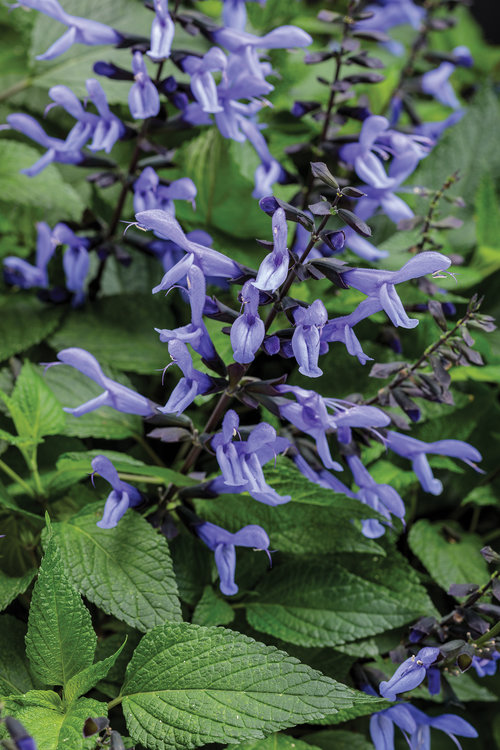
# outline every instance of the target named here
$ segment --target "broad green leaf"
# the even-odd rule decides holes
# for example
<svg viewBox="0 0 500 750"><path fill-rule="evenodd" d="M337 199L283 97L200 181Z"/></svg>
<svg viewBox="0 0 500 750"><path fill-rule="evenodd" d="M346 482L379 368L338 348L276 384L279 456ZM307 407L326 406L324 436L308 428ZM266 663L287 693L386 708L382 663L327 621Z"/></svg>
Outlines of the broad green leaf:
<svg viewBox="0 0 500 750"><path fill-rule="evenodd" d="M409 622L433 609L424 589L403 557L392 553L389 558L345 555L320 558L305 564L294 560L286 560L272 570L257 590L257 596L246 604L247 619L255 629L297 645L308 646L335 646L373 635Z"/></svg>
<svg viewBox="0 0 500 750"><path fill-rule="evenodd" d="M498 201L496 193L495 183L490 172L485 172L481 178L475 197L475 214L477 241L479 246L485 246L500 249L500 211L498 207Z"/></svg>
<svg viewBox="0 0 500 750"><path fill-rule="evenodd" d="M95 525L102 516L102 503L96 503L89 506L66 522L53 525L53 531L68 575L80 592L106 612L140 630L145 631L165 621L177 621L181 619L180 608L168 545L164 537L134 511L128 511L114 529L101 529Z"/></svg>
<svg viewBox="0 0 500 750"><path fill-rule="evenodd" d="M242 743L237 746L238 750L311 750L311 745L301 740L282 733L275 733L262 739Z"/></svg>
<svg viewBox="0 0 500 750"><path fill-rule="evenodd" d="M31 362L25 360L10 400L11 414L20 436L28 438L35 442L39 442L42 437L48 435L60 434L64 430L66 415L62 410L60 404L38 370L34 366Z"/></svg>
<svg viewBox="0 0 500 750"><path fill-rule="evenodd" d="M116 652L103 660L90 665L83 670L72 677L67 683L64 690L64 700L66 705L69 705L96 685L98 682L106 677L122 651L126 642L126 638Z"/></svg>
<svg viewBox="0 0 500 750"><path fill-rule="evenodd" d="M127 669L127 675L122 689L124 714L129 732L135 741L156 750L171 748L192 748L211 742L235 742L263 737L267 733L300 723L311 722L346 706L352 705L365 696L323 675L273 647L266 646L238 633L220 628L207 628L185 623L172 624L157 627L142 639Z"/></svg>
<svg viewBox="0 0 500 750"><path fill-rule="evenodd" d="M28 571L23 575L19 577L12 577L7 575L2 571L0 569L0 610L4 610L18 595L24 593L35 576L36 570L34 569Z"/></svg>
<svg viewBox="0 0 500 750"><path fill-rule="evenodd" d="M195 609L192 618L193 624L209 626L224 625L231 623L234 619L235 614L229 603L224 599L217 595L211 586L206 586L202 596Z"/></svg>
<svg viewBox="0 0 500 750"><path fill-rule="evenodd" d="M319 725L337 725L358 718L365 716L369 716L374 713L389 708L392 704L388 701L366 695L366 701L357 703L353 707L343 708L333 715L328 716L318 721Z"/></svg>
<svg viewBox="0 0 500 750"><path fill-rule="evenodd" d="M32 691L26 695L14 698L10 697L5 703L5 711L23 724L31 736L36 740L37 750L92 750L95 746L95 737L83 738L83 727L86 720L89 716L107 716L107 704L96 700L83 698L72 704L66 711L58 695L50 691Z"/></svg>
<svg viewBox="0 0 500 750"><path fill-rule="evenodd" d="M65 685L71 677L92 664L97 640L92 626L90 614L83 603L79 594L72 586L62 563L60 553L54 541L50 541L43 559L33 593L28 622L28 632L26 638L26 650L33 672L48 685Z"/></svg>
<svg viewBox="0 0 500 750"><path fill-rule="evenodd" d="M473 583L482 584L486 582L489 576L487 565L480 553L483 543L480 537L463 531L457 524L451 521L445 523L433 523L426 519L421 519L414 524L410 531L408 540L412 550L426 568L432 577L441 587L447 591L452 583Z"/></svg>
<svg viewBox="0 0 500 750"><path fill-rule="evenodd" d="M364 736L356 732L341 730L323 730L305 736L304 740L309 746L318 747L322 750L373 750L373 743Z"/></svg>
<svg viewBox="0 0 500 750"><path fill-rule="evenodd" d="M162 295L124 295L103 298L94 302L90 308L72 310L67 316L63 325L50 339L51 345L57 350L69 347L81 347L92 353L103 366L107 365L117 369L133 372L151 374L163 369L170 359L167 346L159 341L159 337L154 328L168 328L174 325L168 305ZM158 372L158 383L161 377Z"/></svg>
<svg viewBox="0 0 500 750"><path fill-rule="evenodd" d="M4 695L23 694L36 687L35 681L31 672L28 660L25 654L25 644L26 624L7 614L1 614L0 619L0 694Z"/></svg>
<svg viewBox="0 0 500 750"><path fill-rule="evenodd" d="M77 418L72 415L67 415L66 424L63 434L83 438L90 437L108 439L124 439L142 432L141 418L136 415L129 415L106 406ZM102 393L102 388L88 377L73 368L61 366L49 369L45 376L46 381L59 401L60 406L73 408L94 398ZM115 377L124 385L130 385L125 375L121 374Z"/></svg>
<svg viewBox="0 0 500 750"><path fill-rule="evenodd" d="M31 178L19 172L33 164L40 158L40 151L24 143L12 140L2 139L0 143L0 195L3 202L17 205L30 206L34 205L38 209L53 212L57 211L61 219L79 219L83 210L80 198L73 188L64 181L56 166L50 165L44 170L42 175Z"/></svg>
<svg viewBox="0 0 500 750"><path fill-rule="evenodd" d="M47 336L51 334L58 324L62 314L61 309L44 305L35 298L22 292L16 295L11 295L0 298L0 360L4 360L15 354L22 352L41 341Z"/></svg>

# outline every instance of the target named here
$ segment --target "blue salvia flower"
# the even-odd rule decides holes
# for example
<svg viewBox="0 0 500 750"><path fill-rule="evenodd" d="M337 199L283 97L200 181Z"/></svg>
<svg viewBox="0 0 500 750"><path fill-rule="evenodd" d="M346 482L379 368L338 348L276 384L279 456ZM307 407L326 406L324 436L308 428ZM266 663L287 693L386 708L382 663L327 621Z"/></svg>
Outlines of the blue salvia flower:
<svg viewBox="0 0 500 750"><path fill-rule="evenodd" d="M175 25L168 11L168 0L154 0L155 17L152 23L150 48L146 54L155 62L160 62L170 57L171 51L171 47L175 32Z"/></svg>
<svg viewBox="0 0 500 750"><path fill-rule="evenodd" d="M16 750L38 750L34 739L28 733L23 724L13 717L7 716L5 719L5 724L10 736L13 741Z"/></svg>
<svg viewBox="0 0 500 750"><path fill-rule="evenodd" d="M194 202L197 192L196 186L190 178L181 178L172 182L168 186L160 183L160 178L153 168L148 166L142 171L140 176L134 183L133 187L134 193L134 209L135 213L148 210L159 209L167 212L174 216L175 212L174 200L185 200L191 202L194 207Z"/></svg>
<svg viewBox="0 0 500 750"><path fill-rule="evenodd" d="M234 534L212 523L204 522L195 527L196 533L209 548L214 552L215 560L220 579L220 589L222 593L229 596L238 593L238 587L235 582L236 558L235 546L242 546L258 550L268 550L270 542L268 535L263 528L257 525L247 525Z"/></svg>
<svg viewBox="0 0 500 750"><path fill-rule="evenodd" d="M425 647L418 652L416 656L413 656L407 659L399 666L394 674L389 681L382 681L379 686L379 690L381 695L388 700L395 701L397 694L406 692L411 690L418 686L425 678L427 669L436 661L439 656L440 652L439 648L431 647Z"/></svg>
<svg viewBox="0 0 500 750"><path fill-rule="evenodd" d="M234 28L241 31L245 29L247 14L245 0L223 0L223 4L222 17L224 26L230 28ZM265 4L266 0L257 0L261 5Z"/></svg>
<svg viewBox="0 0 500 750"><path fill-rule="evenodd" d="M57 162L76 165L83 161L84 156L81 150L88 139L87 131L75 126L64 141L60 139L48 136L36 120L31 116L20 113L16 113L7 116L6 121L10 127L27 136L43 147L47 149L46 153L33 165L20 171L30 177L36 176L47 166L53 162Z"/></svg>
<svg viewBox="0 0 500 750"><path fill-rule="evenodd" d="M388 256L388 252L377 248L364 237L360 235L351 228L346 226L342 230L345 235L345 247L349 248L350 250L363 259L372 262L380 260Z"/></svg>
<svg viewBox="0 0 500 750"><path fill-rule="evenodd" d="M223 51L216 47L213 47L201 58L191 55L186 56L182 62L182 69L190 75L191 79L191 90L196 100L201 106L203 112L211 114L224 111L220 105L218 99L217 88L212 73L219 71L224 71L227 65L227 58Z"/></svg>
<svg viewBox="0 0 500 750"><path fill-rule="evenodd" d="M36 10L67 26L68 30L43 54L37 56L36 60L52 60L65 52L75 43L87 45L116 44L122 40L122 35L114 29L102 23L68 14L63 9L57 0L19 0L13 7L22 7Z"/></svg>
<svg viewBox="0 0 500 750"><path fill-rule="evenodd" d="M295 329L292 338L292 345L293 353L298 364L300 373L309 377L318 377L322 375L322 371L318 366L321 342L321 332L328 319L326 308L321 300L317 299L307 308L299 307L294 311Z"/></svg>
<svg viewBox="0 0 500 750"><path fill-rule="evenodd" d="M410 710L410 705L401 703L388 709L372 714L370 721L370 735L376 750L394 750L394 724L407 735L414 734L417 730L417 724Z"/></svg>
<svg viewBox="0 0 500 750"><path fill-rule="evenodd" d="M148 399L129 388L107 377L103 372L96 358L84 349L75 347L61 350L57 356L59 362L48 363L47 367L64 364L73 367L100 385L105 390L102 394L75 408L64 407L64 411L74 416L79 417L103 406L109 406L120 412L140 415L145 417L152 416L155 412L154 406Z"/></svg>
<svg viewBox="0 0 500 750"><path fill-rule="evenodd" d="M343 342L349 354L357 357L359 362L363 365L368 361L374 359L365 354L358 339L353 330L353 328L357 323L381 309L377 300L373 298L369 298L361 303L352 314L328 320L321 333L321 342Z"/></svg>
<svg viewBox="0 0 500 750"><path fill-rule="evenodd" d="M472 659L472 665L479 677L490 676L495 675L497 668L497 663L500 658L500 652L494 651L489 658L475 655Z"/></svg>
<svg viewBox="0 0 500 750"><path fill-rule="evenodd" d="M241 293L241 298L244 309L243 313L235 320L231 327L230 338L235 361L244 364L254 361L255 355L262 343L265 335L265 326L258 313L259 301L259 292L252 282L248 281L243 285Z"/></svg>
<svg viewBox="0 0 500 750"><path fill-rule="evenodd" d="M346 459L355 481L359 488L355 496L360 501L375 510L386 518L391 526L391 514L403 520L405 513L405 506L398 492L389 485L376 483L362 463L359 457L355 455L347 455ZM376 519L362 520L362 534L369 538L377 538L385 534L385 526Z"/></svg>
<svg viewBox="0 0 500 750"><path fill-rule="evenodd" d="M215 450L217 460L222 472L224 484L232 488L232 492L238 492L248 491L253 498L268 505L278 505L289 501L291 496L281 496L265 482L262 466L282 452L289 446L289 441L284 438L277 437L276 432L272 426L266 423L261 423L254 428L246 441L241 440L233 442L234 435L238 435L239 417L234 410L229 410L223 420L222 431L215 435L211 444Z"/></svg>
<svg viewBox="0 0 500 750"><path fill-rule="evenodd" d="M262 134L256 124L248 119L241 117L239 121L240 128L255 149L258 155L261 160L261 164L256 168L254 175L254 181L255 187L252 193L252 197L259 199L272 193L272 185L284 177L284 170L277 160L272 157L267 144Z"/></svg>
<svg viewBox="0 0 500 750"><path fill-rule="evenodd" d="M481 471L474 462L482 460L481 454L472 446L464 441L448 439L427 443L403 434L388 430L385 437L386 446L399 455L411 460L413 469L422 487L425 491L435 495L441 494L443 487L442 482L434 477L426 455L428 453L459 458L477 471Z"/></svg>
<svg viewBox="0 0 500 750"><path fill-rule="evenodd" d="M35 287L47 288L49 283L47 270L47 266L55 250L56 245L52 240L52 235L50 227L44 222L37 223L37 238L36 261L34 266L25 260L14 256L9 256L4 259L4 274L6 283L19 286L24 289Z"/></svg>
<svg viewBox="0 0 500 750"><path fill-rule="evenodd" d="M85 297L84 284L88 273L90 262L89 255L87 250L89 242L86 238L82 238L75 235L69 227L63 223L58 223L54 228L52 235L52 239L56 244L67 245L67 249L63 256L63 267L65 272L67 289L75 294L72 301L73 306L80 306L84 301Z"/></svg>
<svg viewBox="0 0 500 750"><path fill-rule="evenodd" d="M264 291L270 291L274 292L285 280L288 274L289 262L289 256L286 244L287 242L287 225L283 209L279 208L272 216L273 251L264 258L260 265L254 285L258 289Z"/></svg>
<svg viewBox="0 0 500 750"><path fill-rule="evenodd" d="M99 117L94 129L92 142L89 146L90 151L98 151L103 150L109 154L117 141L125 134L126 128L119 118L110 111L105 92L99 82L95 79L87 79L86 86L89 96L99 113Z"/></svg>
<svg viewBox="0 0 500 750"><path fill-rule="evenodd" d="M181 378L172 392L165 406L159 409L160 412L170 414L180 414L192 403L196 396L207 392L212 386L212 379L207 375L197 370L193 366L192 359L186 346L180 339L171 339L168 344L169 353L173 361L181 370L184 377Z"/></svg>
<svg viewBox="0 0 500 750"><path fill-rule="evenodd" d="M74 138L77 134L83 145L91 138L98 121L98 117L94 114L87 112L77 96L67 86L61 85L57 85L50 88L48 93L53 103L48 105L45 110L46 113L56 106L60 106L68 112L77 122L71 131Z"/></svg>
<svg viewBox="0 0 500 750"><path fill-rule="evenodd" d="M158 91L148 74L144 58L140 52L136 51L133 56L132 61L132 66L135 82L132 86L129 92L128 101L130 111L134 119L144 119L156 116L160 108L160 101Z"/></svg>
<svg viewBox="0 0 500 750"><path fill-rule="evenodd" d="M409 24L417 30L426 14L425 9L414 4L413 0L383 0L379 4L371 3L366 6L365 11L374 14L370 17L356 22L353 27L356 31L374 31L385 32L397 26ZM399 42L392 39L382 44L393 54L398 55L402 55L404 51L404 46Z"/></svg>
<svg viewBox="0 0 500 750"><path fill-rule="evenodd" d="M142 500L142 495L136 488L120 479L116 469L108 458L102 455L98 455L92 460L92 464L93 473L97 473L105 479L111 486L112 490L108 496L105 505L102 519L95 524L104 529L110 529L116 527L119 521L128 509L139 504Z"/></svg>
<svg viewBox="0 0 500 750"><path fill-rule="evenodd" d="M433 97L442 104L457 110L461 107L460 103L449 80L448 80L458 65L469 67L474 63L467 47L461 46L453 49L453 54L456 58L456 62L443 62L435 69L427 72L422 76L421 83L421 87L423 92Z"/></svg>
<svg viewBox="0 0 500 750"><path fill-rule="evenodd" d="M412 257L399 271L387 271L375 269L354 269L344 272L342 276L346 283L362 292L380 305L380 309L385 311L395 327L401 326L405 328L415 328L418 324L418 320L409 318L395 290L395 284L447 269L452 264L449 258L437 252L425 252Z"/></svg>

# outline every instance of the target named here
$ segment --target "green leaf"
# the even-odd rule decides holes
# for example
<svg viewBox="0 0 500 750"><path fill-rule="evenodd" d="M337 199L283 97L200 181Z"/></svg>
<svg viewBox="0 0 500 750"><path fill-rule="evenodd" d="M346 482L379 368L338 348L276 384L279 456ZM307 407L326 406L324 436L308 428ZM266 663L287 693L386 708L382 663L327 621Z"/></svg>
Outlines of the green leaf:
<svg viewBox="0 0 500 750"><path fill-rule="evenodd" d="M43 436L58 434L64 430L66 415L62 410L60 404L38 370L29 361L25 361L10 399L10 407L12 417L20 436L28 438L37 444Z"/></svg>
<svg viewBox="0 0 500 750"><path fill-rule="evenodd" d="M426 568L432 577L446 592L452 583L473 583L482 584L486 582L489 577L487 565L480 553L483 544L480 537L463 531L458 524L451 521L444 523L432 523L426 519L421 519L412 526L408 538L409 544L412 550Z"/></svg>
<svg viewBox="0 0 500 750"><path fill-rule="evenodd" d="M287 560L272 569L257 590L257 596L246 604L247 619L255 629L297 645L308 646L335 646L373 635L406 623L434 609L424 589L419 583L415 573L401 556L392 552L389 558L341 555L321 558L307 563L297 560Z"/></svg>
<svg viewBox="0 0 500 750"><path fill-rule="evenodd" d="M126 642L126 638L116 652L103 660L90 665L83 670L72 677L67 683L64 690L64 700L66 705L69 705L82 695L95 686L98 682L106 677L118 658L124 647Z"/></svg>
<svg viewBox="0 0 500 750"><path fill-rule="evenodd" d="M135 741L157 750L169 748L192 748L211 742L233 742L261 738L264 734L301 723L314 721L343 707L353 705L361 694L323 675L273 647L266 646L238 633L220 628L207 628L185 623L169 624L154 629L143 638L130 662L122 691L124 712L129 732Z"/></svg>
<svg viewBox="0 0 500 750"><path fill-rule="evenodd" d="M360 734L355 732L340 730L323 730L310 734L304 736L303 740L311 746L317 747L323 750L373 750L373 743Z"/></svg>
<svg viewBox="0 0 500 750"><path fill-rule="evenodd" d="M389 708L392 704L388 701L372 696L365 695L366 700L363 703L361 700L352 707L344 708L338 711L336 714L328 716L318 722L319 724L330 725L335 725L361 717L365 716L369 716L373 713Z"/></svg>
<svg viewBox="0 0 500 750"><path fill-rule="evenodd" d="M30 178L19 172L35 163L40 157L40 151L28 145L13 140L1 139L0 144L0 194L2 202L16 205L29 206L35 206L42 211L58 213L61 220L72 219L76 220L80 218L83 208L80 198L73 188L64 181L56 166L50 165L44 170L42 175Z"/></svg>
<svg viewBox="0 0 500 750"><path fill-rule="evenodd" d="M96 700L83 698L72 704L66 712L58 695L51 691L32 691L18 698L9 697L5 703L5 712L17 719L24 725L30 735L36 740L37 750L90 750L95 747L95 737L83 738L83 727L86 720L89 716L107 716L107 704Z"/></svg>
<svg viewBox="0 0 500 750"><path fill-rule="evenodd" d="M24 351L43 340L47 336L51 334L57 326L62 314L62 309L45 306L35 298L27 296L25 292L0 298L0 360L5 360L13 355Z"/></svg>
<svg viewBox="0 0 500 750"><path fill-rule="evenodd" d="M101 365L132 372L152 374L157 370L162 370L169 359L167 346L159 341L158 334L154 331L155 327L169 327L173 324L168 307L162 295L133 295L126 294L103 298L94 302L90 308L72 310L67 316L63 325L50 339L51 345L57 350L75 346L86 349L94 355Z"/></svg>
<svg viewBox="0 0 500 750"><path fill-rule="evenodd" d="M80 596L70 583L59 552L54 542L50 541L40 567L38 578L34 588L28 623L28 632L26 638L26 650L33 672L48 685L65 685L71 677L92 664L97 640L92 625L90 615Z"/></svg>
<svg viewBox="0 0 500 750"><path fill-rule="evenodd" d="M490 173L486 172L481 178L475 197L475 209L476 231L478 245L493 248L500 248L500 211L498 207L498 201L496 193L495 183Z"/></svg>
<svg viewBox="0 0 500 750"><path fill-rule="evenodd" d="M0 610L4 610L18 595L24 593L30 584L37 571L34 568L33 570L29 570L23 575L19 577L12 577L7 575L2 571L0 569Z"/></svg>
<svg viewBox="0 0 500 750"><path fill-rule="evenodd" d="M0 617L0 694L4 695L23 694L36 687L36 684L30 669L29 662L25 654L25 644L26 624L9 615L4 613Z"/></svg>
<svg viewBox="0 0 500 750"><path fill-rule="evenodd" d="M95 525L102 515L102 502L91 505L65 523L54 524L53 529L67 573L80 592L106 612L140 630L145 631L167 620L179 621L181 617L176 585L167 541L133 510L127 512L114 529L101 529Z"/></svg>
<svg viewBox="0 0 500 750"><path fill-rule="evenodd" d="M203 592L202 596L195 609L192 618L194 624L207 626L224 625L231 623L234 619L235 614L232 608L228 602L217 595L211 586L206 586Z"/></svg>
<svg viewBox="0 0 500 750"><path fill-rule="evenodd" d="M68 414L64 431L65 435L84 438L89 437L120 440L142 433L142 425L140 416L123 413L105 405L79 418ZM60 406L73 408L92 399L101 394L103 389L96 383L72 367L52 367L45 375L46 381L59 401ZM123 385L129 385L128 379L122 373L115 376Z"/></svg>
<svg viewBox="0 0 500 750"><path fill-rule="evenodd" d="M242 743L237 746L238 750L311 750L311 745L301 740L285 734L279 733L275 733L263 739Z"/></svg>

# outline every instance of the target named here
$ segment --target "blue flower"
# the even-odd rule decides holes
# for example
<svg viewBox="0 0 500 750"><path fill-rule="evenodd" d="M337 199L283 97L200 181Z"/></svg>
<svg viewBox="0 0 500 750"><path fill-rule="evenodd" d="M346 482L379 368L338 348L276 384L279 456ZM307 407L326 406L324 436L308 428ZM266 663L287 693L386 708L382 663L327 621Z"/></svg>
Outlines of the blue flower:
<svg viewBox="0 0 500 750"><path fill-rule="evenodd" d="M117 140L121 138L125 133L125 127L121 120L110 111L105 93L100 83L95 79L87 79L86 83L86 87L90 97L99 113L99 117L94 129L92 142L88 148L92 151L98 151L103 150L109 154Z"/></svg>
<svg viewBox="0 0 500 750"><path fill-rule="evenodd" d="M105 24L91 20L71 15L65 12L57 0L19 0L14 7L22 7L37 10L67 26L68 30L43 54L36 57L37 60L51 60L67 51L75 42L86 45L117 44L122 40L122 35L118 32Z"/></svg>
<svg viewBox="0 0 500 750"><path fill-rule="evenodd" d="M241 299L244 307L244 311L234 322L231 327L230 338L235 361L244 364L251 363L254 359L256 353L263 341L265 334L265 326L258 313L259 301L259 292L252 282L248 281L243 286L241 293Z"/></svg>
<svg viewBox="0 0 500 750"><path fill-rule="evenodd" d="M261 132L255 123L248 119L242 117L238 120L241 130L248 139L255 149L261 160L261 164L256 169L254 175L254 189L252 193L252 197L259 199L271 193L273 184L283 178L285 173L278 161L272 157L266 142Z"/></svg>
<svg viewBox="0 0 500 750"><path fill-rule="evenodd" d="M139 177L134 183L133 187L134 193L134 211L137 213L148 210L157 209L168 212L175 217L175 211L174 200L186 200L192 203L193 207L197 191L196 187L190 178L181 178L172 182L168 186L160 183L160 178L153 168L148 166L144 169Z"/></svg>
<svg viewBox="0 0 500 750"><path fill-rule="evenodd" d="M120 479L117 471L110 460L103 455L99 455L92 460L92 464L93 473L97 473L105 479L111 486L112 490L108 496L105 505L102 519L96 523L98 527L105 529L115 528L119 521L128 509L139 504L142 499L141 493L136 488Z"/></svg>
<svg viewBox="0 0 500 750"><path fill-rule="evenodd" d="M461 747L455 735L473 738L478 736L476 731L470 724L460 717L452 714L444 714L435 718L429 717L421 711L410 704L401 703L383 711L373 714L370 720L370 734L376 750L394 750L394 724L406 735L409 735L408 742L410 750L430 750L430 728L437 728L446 733L455 743L460 750Z"/></svg>
<svg viewBox="0 0 500 750"><path fill-rule="evenodd" d="M23 259L12 256L4 257L4 272L6 283L19 286L24 289L35 287L47 288L49 283L48 279L47 266L55 250L56 245L53 241L50 227L44 222L37 223L37 240L36 261L34 266Z"/></svg>
<svg viewBox="0 0 500 750"><path fill-rule="evenodd" d="M381 309L377 300L373 298L369 298L361 303L352 314L328 320L321 333L321 342L343 342L349 354L357 357L359 362L363 365L372 358L365 354L358 339L353 330L354 325Z"/></svg>
<svg viewBox="0 0 500 750"><path fill-rule="evenodd" d="M171 47L175 31L175 25L168 11L168 0L154 0L155 17L152 23L151 32L151 41L150 48L146 54L155 62L160 62L170 57L171 51Z"/></svg>
<svg viewBox="0 0 500 750"><path fill-rule="evenodd" d="M391 486L387 484L378 484L363 465L359 457L355 455L347 455L346 459L353 476L355 482L360 489L355 496L358 500L372 508L387 519L388 525L391 525L391 514L403 520L405 513L405 506L398 492ZM385 533L384 525L376 519L362 520L362 533L369 538L378 538Z"/></svg>
<svg viewBox="0 0 500 750"><path fill-rule="evenodd" d="M453 439L449 439L426 443L415 438L392 431L387 431L385 438L386 446L399 455L411 460L414 471L422 487L425 491L435 495L441 494L443 487L441 481L434 478L426 454L430 453L459 458L473 467L476 471L480 471L474 462L482 460L481 454L472 446L465 442Z"/></svg>
<svg viewBox="0 0 500 750"><path fill-rule="evenodd" d="M289 446L289 441L284 438L277 437L276 432L272 426L266 423L261 423L254 428L246 441L241 440L233 442L234 435L238 435L239 417L234 410L228 410L223 420L222 431L216 434L211 443L216 452L216 457L222 472L224 484L231 487L233 492L238 492L248 491L253 498L268 505L278 505L289 501L291 496L281 496L265 482L262 466Z"/></svg>
<svg viewBox="0 0 500 750"><path fill-rule="evenodd" d="M479 677L490 676L495 675L497 668L497 662L500 658L500 654L498 651L494 651L489 658L475 655L472 659L472 665L476 671L476 672Z"/></svg>
<svg viewBox="0 0 500 750"><path fill-rule="evenodd" d="M317 298L308 308L298 307L294 312L295 328L292 339L292 345L293 353L299 365L299 373L309 377L318 377L322 375L322 371L318 366L321 342L321 331L328 318L326 309L322 301Z"/></svg>
<svg viewBox="0 0 500 750"><path fill-rule="evenodd" d="M230 596L238 593L238 587L235 582L236 556L235 546L242 546L258 550L268 550L270 542L267 534L263 528L257 525L247 525L235 533L230 532L209 522L203 522L195 527L196 533L202 540L215 554L215 559L220 579L220 589L223 594Z"/></svg>
<svg viewBox="0 0 500 750"><path fill-rule="evenodd" d="M414 734L417 730L417 725L413 716L410 710L410 706L406 704L399 704L388 709L373 714L370 719L370 734L376 750L394 750L394 725L398 726L405 734Z"/></svg>
<svg viewBox="0 0 500 750"><path fill-rule="evenodd" d="M37 750L36 744L33 738L28 733L25 727L16 719L7 715L5 718L5 724L10 736L14 743L16 750Z"/></svg>
<svg viewBox="0 0 500 750"><path fill-rule="evenodd" d="M84 156L81 150L90 136L86 128L81 128L79 123L72 129L64 141L58 138L49 137L35 119L27 114L16 113L7 116L6 121L10 127L26 135L40 145L47 149L46 153L33 165L20 171L30 177L36 176L47 166L54 161L69 164L78 164L83 161Z"/></svg>
<svg viewBox="0 0 500 750"><path fill-rule="evenodd" d="M380 694L388 700L395 701L397 693L403 693L413 689L419 685L425 677L428 667L435 662L439 656L440 652L439 648L429 647L425 647L418 652L416 656L412 656L401 664L389 681L382 681L379 686Z"/></svg>
<svg viewBox="0 0 500 750"><path fill-rule="evenodd" d="M50 363L46 366L65 364L71 366L96 382L105 390L102 394L75 408L64 408L64 411L78 417L88 413L102 406L109 406L118 411L130 414L136 414L147 417L152 416L155 412L153 405L149 400L127 387L105 376L98 362L93 355L81 348L67 348L57 354L59 362Z"/></svg>
<svg viewBox="0 0 500 750"><path fill-rule="evenodd" d="M287 225L283 209L279 208L273 215L272 219L273 251L264 258L260 265L254 285L258 289L264 291L274 291L283 284L288 274L289 260L289 256L286 244L287 242Z"/></svg>
<svg viewBox="0 0 500 750"><path fill-rule="evenodd" d="M443 62L436 69L429 71L422 76L421 83L421 87L423 92L428 94L444 105L459 110L461 105L457 98L453 88L448 79L452 75L457 65L469 67L474 63L467 47L461 46L453 49L453 54L455 58L455 62Z"/></svg>
<svg viewBox="0 0 500 750"><path fill-rule="evenodd" d="M245 29L247 13L246 12L245 0L223 0L223 6L222 17L224 26L230 28L234 28L241 31ZM257 0L261 5L265 4L266 0Z"/></svg>
<svg viewBox="0 0 500 750"><path fill-rule="evenodd" d="M63 259L63 267L65 272L67 289L75 294L72 301L73 306L78 306L82 304L85 298L84 285L89 269L90 261L87 248L89 243L87 239L76 236L66 224L62 223L58 223L54 228L52 235L52 239L56 244L67 245L67 249L64 254Z"/></svg>
<svg viewBox="0 0 500 750"><path fill-rule="evenodd" d="M218 100L217 89L214 79L211 73L219 71L224 71L227 65L227 58L223 51L216 47L213 47L201 58L191 55L186 56L182 62L182 69L191 76L191 90L196 100L201 106L203 112L211 114L223 111L223 107L221 107Z"/></svg>
<svg viewBox="0 0 500 750"><path fill-rule="evenodd" d="M130 111L134 119L144 119L156 116L160 108L160 101L158 92L156 87L150 78L142 55L138 50L133 55L132 62L132 66L135 82L130 89L128 97L128 102Z"/></svg>
<svg viewBox="0 0 500 750"><path fill-rule="evenodd" d="M182 371L184 376L178 383L172 392L167 402L163 408L159 408L159 412L170 414L181 414L193 401L196 396L204 393L212 387L212 381L210 377L194 368L190 354L185 344L180 339L171 339L168 344L169 354Z"/></svg>

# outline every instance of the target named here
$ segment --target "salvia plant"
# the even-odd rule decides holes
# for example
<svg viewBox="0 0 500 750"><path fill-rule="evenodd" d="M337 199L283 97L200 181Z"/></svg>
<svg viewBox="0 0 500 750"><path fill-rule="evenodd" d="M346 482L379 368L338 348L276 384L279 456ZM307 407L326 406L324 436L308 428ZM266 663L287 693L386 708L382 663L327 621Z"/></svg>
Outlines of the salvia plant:
<svg viewBox="0 0 500 750"><path fill-rule="evenodd" d="M498 440L500 345L494 322L500 264L498 50L485 44L466 0L311 0L175 0L20 0L0 9L3 62L0 87L0 245L4 275L0 298L0 534L0 744L9 750L161 750L238 745L244 750L431 749L496 747L500 742L498 660L500 656L500 592Z"/></svg>

